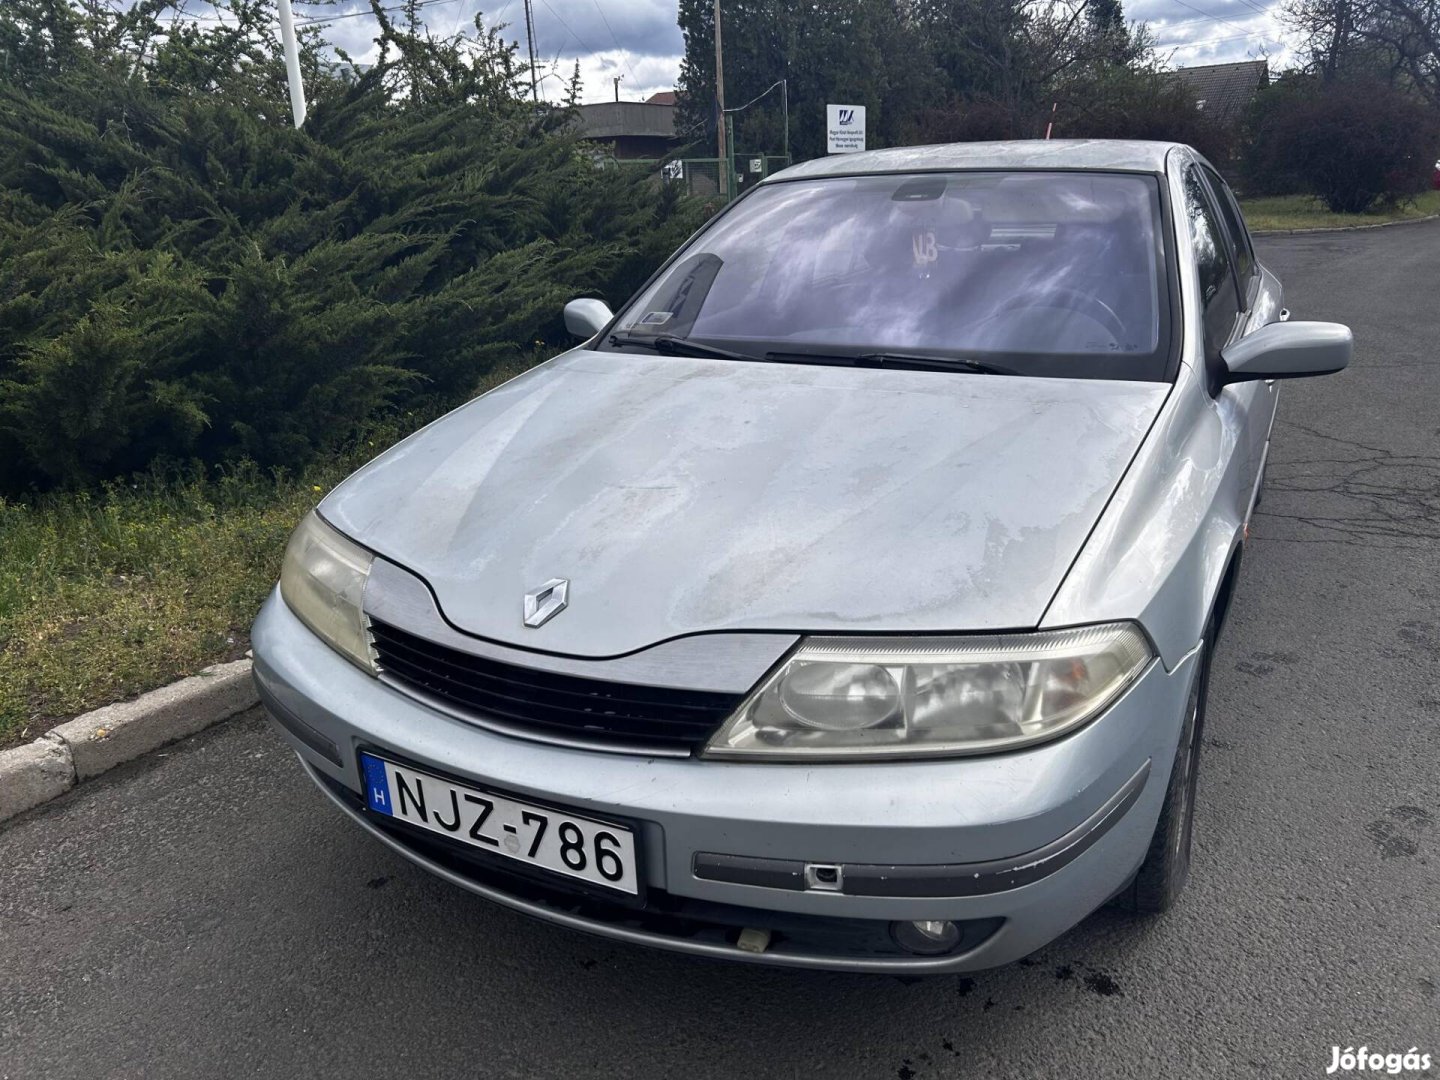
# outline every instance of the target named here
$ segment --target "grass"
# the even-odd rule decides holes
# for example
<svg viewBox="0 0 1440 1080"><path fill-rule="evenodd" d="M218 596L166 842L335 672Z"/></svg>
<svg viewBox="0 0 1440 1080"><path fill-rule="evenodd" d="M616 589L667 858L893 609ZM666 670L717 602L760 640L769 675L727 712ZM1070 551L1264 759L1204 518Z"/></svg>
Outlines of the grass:
<svg viewBox="0 0 1440 1080"><path fill-rule="evenodd" d="M1414 201L1390 208L1373 210L1362 214L1337 214L1331 212L1312 196L1294 195L1241 200L1246 222L1253 231L1333 228L1418 219L1440 213L1440 191L1431 191L1418 196Z"/></svg>
<svg viewBox="0 0 1440 1080"><path fill-rule="evenodd" d="M218 477L175 482L148 481L91 494L46 497L30 503L0 502L0 746L31 738L71 715L165 684L210 663L244 655L249 623L278 574L280 556L290 529L344 471L334 464L297 479L267 476L247 467Z"/></svg>
<svg viewBox="0 0 1440 1080"><path fill-rule="evenodd" d="M245 654L252 618L277 578L284 545L295 524L339 479L428 416L408 415L347 452L317 464L300 475L267 474L252 466L176 480L146 479L92 493L57 494L20 502L0 500L0 748L33 738L73 715L161 686L209 664ZM499 384L542 357L535 355L496 368L477 386L477 394Z"/></svg>

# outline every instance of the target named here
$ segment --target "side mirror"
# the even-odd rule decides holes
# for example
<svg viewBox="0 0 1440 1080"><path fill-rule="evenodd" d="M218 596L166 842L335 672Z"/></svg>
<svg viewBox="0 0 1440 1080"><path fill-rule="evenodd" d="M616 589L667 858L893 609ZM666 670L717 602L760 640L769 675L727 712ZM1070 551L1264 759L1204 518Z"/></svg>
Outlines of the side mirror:
<svg viewBox="0 0 1440 1080"><path fill-rule="evenodd" d="M564 320L567 331L574 336L586 341L598 334L613 318L613 314L604 302L596 299L580 298L568 302L564 309Z"/></svg>
<svg viewBox="0 0 1440 1080"><path fill-rule="evenodd" d="M1221 356L1228 370L1227 382L1279 379L1323 375L1340 371L1347 366L1352 354L1352 334L1348 327L1334 322L1271 322L1224 349Z"/></svg>

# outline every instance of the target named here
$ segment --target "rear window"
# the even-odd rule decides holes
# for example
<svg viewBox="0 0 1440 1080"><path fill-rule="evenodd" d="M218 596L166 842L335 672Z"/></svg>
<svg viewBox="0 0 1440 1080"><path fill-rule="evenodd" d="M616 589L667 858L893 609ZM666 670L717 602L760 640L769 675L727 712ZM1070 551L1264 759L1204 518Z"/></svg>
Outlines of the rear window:
<svg viewBox="0 0 1440 1080"><path fill-rule="evenodd" d="M991 358L1027 374L1162 380L1168 361L1167 303L1158 180L1152 176L1088 172L967 172L942 174L896 174L774 183L745 198L696 239L674 264L625 311L616 327L622 334L680 336L747 353L833 350L838 354L890 351Z"/></svg>

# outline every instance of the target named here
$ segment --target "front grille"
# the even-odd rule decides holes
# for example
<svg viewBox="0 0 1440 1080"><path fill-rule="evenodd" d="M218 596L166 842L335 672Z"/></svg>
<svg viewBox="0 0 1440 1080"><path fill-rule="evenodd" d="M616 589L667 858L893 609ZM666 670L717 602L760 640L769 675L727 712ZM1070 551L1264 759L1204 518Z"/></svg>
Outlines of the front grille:
<svg viewBox="0 0 1440 1080"><path fill-rule="evenodd" d="M603 743L620 743L689 750L699 748L740 704L740 695L650 687L552 673L475 656L433 642L373 619L371 628L379 666L389 678L482 719L489 718L540 736L559 736Z"/></svg>

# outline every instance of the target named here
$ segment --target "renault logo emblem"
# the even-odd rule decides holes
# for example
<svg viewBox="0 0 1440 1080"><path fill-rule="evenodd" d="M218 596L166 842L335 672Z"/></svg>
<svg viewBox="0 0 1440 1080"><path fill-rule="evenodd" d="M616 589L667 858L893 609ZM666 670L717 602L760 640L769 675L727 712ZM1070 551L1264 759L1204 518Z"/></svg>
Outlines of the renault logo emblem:
<svg viewBox="0 0 1440 1080"><path fill-rule="evenodd" d="M524 626L531 628L538 628L565 608L568 603L568 591L569 583L567 579L556 578L548 581L536 590L526 594L524 598Z"/></svg>

